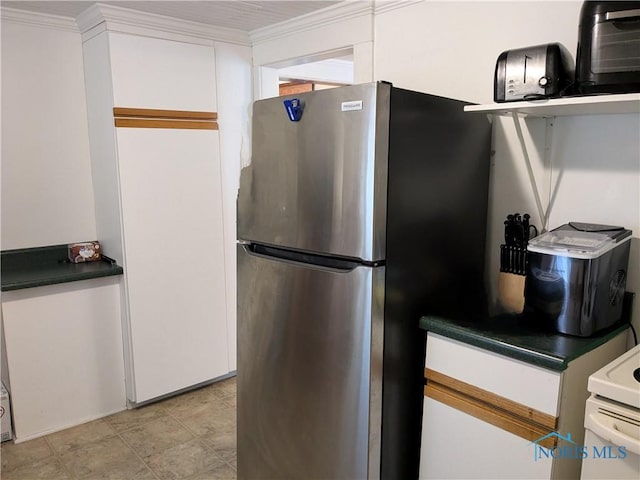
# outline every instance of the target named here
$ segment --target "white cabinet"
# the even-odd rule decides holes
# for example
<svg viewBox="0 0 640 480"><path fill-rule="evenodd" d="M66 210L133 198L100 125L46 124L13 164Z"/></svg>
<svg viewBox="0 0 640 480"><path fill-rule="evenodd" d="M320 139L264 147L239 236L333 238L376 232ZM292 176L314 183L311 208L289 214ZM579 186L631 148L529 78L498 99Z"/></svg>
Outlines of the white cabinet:
<svg viewBox="0 0 640 480"><path fill-rule="evenodd" d="M422 440L420 479L505 479L528 478L542 479L551 477L552 462L533 460L533 448L531 442L433 399L425 397Z"/></svg>
<svg viewBox="0 0 640 480"><path fill-rule="evenodd" d="M430 332L428 336L425 374L426 378L420 468L420 479L454 479L579 478L582 459L550 454L554 445L571 448L575 445L582 445L584 435L583 418L584 403L588 395L586 387L588 375L624 352L625 332L570 361L565 371L553 371Z"/></svg>
<svg viewBox="0 0 640 480"><path fill-rule="evenodd" d="M108 29L84 41L85 72L98 237L103 241L105 252L124 266L123 317L128 400L137 404L217 378L230 372L228 318L226 295L226 270L236 266L227 264L224 252L224 234L219 135L217 130L195 128L191 119L214 115L217 103L214 47L210 45L167 40L113 32ZM134 128L114 127L114 109L132 109L128 115L146 117L133 119ZM148 121L150 115L161 119ZM216 128L212 121L207 127Z"/></svg>
<svg viewBox="0 0 640 480"><path fill-rule="evenodd" d="M126 406L119 294L120 277L107 277L6 292L2 293L2 315L14 428L16 441L23 441L76 425L123 410Z"/></svg>
<svg viewBox="0 0 640 480"><path fill-rule="evenodd" d="M130 323L129 330L136 400L140 402L221 376L228 373L226 309L221 195L217 131L118 128L117 133L127 289Z"/></svg>
<svg viewBox="0 0 640 480"><path fill-rule="evenodd" d="M113 105L119 107L130 107L193 111L217 111L215 64L214 46L199 45L119 33L109 33L109 44L111 75L113 86Z"/></svg>

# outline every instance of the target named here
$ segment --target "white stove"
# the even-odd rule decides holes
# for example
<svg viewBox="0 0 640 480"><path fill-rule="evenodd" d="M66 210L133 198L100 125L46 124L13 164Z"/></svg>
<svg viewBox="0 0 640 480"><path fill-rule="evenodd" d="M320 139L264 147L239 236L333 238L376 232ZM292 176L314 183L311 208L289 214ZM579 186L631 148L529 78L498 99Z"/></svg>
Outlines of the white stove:
<svg viewBox="0 0 640 480"><path fill-rule="evenodd" d="M589 377L588 390L592 394L586 403L585 414L585 456L582 463L582 479L640 479L640 345L630 350Z"/></svg>
<svg viewBox="0 0 640 480"><path fill-rule="evenodd" d="M601 397L610 399L623 404L640 409L640 344L621 356L589 377L588 386L588 391Z"/></svg>

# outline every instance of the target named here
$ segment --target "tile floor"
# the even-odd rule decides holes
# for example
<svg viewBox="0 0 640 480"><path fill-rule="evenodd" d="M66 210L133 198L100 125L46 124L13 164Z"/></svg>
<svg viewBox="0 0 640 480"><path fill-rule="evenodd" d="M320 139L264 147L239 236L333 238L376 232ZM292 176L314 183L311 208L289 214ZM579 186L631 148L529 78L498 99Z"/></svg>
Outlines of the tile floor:
<svg viewBox="0 0 640 480"><path fill-rule="evenodd" d="M99 480L175 480L236 479L236 382L234 377L142 408L120 412L114 415L20 444L4 442L1 448L1 480Z"/></svg>

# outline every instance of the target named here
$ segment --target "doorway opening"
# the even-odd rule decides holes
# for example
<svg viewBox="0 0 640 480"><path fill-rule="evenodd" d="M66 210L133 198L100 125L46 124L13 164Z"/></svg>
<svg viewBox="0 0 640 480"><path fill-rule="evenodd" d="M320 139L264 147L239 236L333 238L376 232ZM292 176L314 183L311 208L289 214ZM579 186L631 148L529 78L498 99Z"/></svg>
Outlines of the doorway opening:
<svg viewBox="0 0 640 480"><path fill-rule="evenodd" d="M284 95L288 95L348 85L352 85L354 81L354 61L353 48L344 48L336 50L311 55L279 62L273 64L261 66L258 70L258 76L256 98L267 98Z"/></svg>
<svg viewBox="0 0 640 480"><path fill-rule="evenodd" d="M353 84L353 54L350 52L336 57L309 62L281 68L278 69L279 93L280 96L333 88Z"/></svg>

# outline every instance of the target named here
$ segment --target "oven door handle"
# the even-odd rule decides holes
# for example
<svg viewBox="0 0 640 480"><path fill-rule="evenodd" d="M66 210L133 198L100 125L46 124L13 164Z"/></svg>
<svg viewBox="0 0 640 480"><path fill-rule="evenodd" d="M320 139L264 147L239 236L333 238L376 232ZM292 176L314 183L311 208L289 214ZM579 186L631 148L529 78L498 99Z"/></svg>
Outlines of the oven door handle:
<svg viewBox="0 0 640 480"><path fill-rule="evenodd" d="M605 423L602 422L603 416L596 414L591 414L590 413L586 427L601 438L619 446L625 446L627 450L640 456L640 438L635 438L622 432L618 427L615 420L611 419Z"/></svg>

